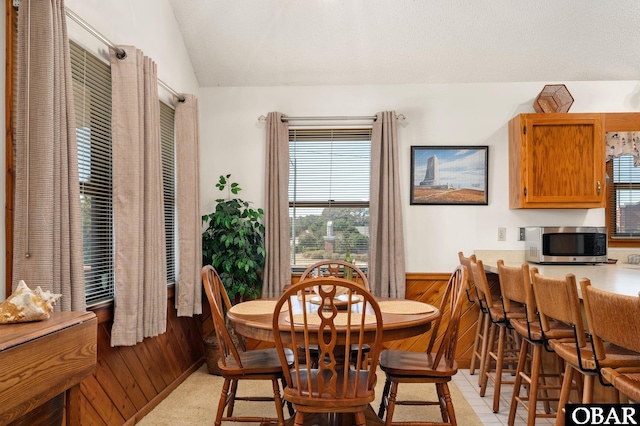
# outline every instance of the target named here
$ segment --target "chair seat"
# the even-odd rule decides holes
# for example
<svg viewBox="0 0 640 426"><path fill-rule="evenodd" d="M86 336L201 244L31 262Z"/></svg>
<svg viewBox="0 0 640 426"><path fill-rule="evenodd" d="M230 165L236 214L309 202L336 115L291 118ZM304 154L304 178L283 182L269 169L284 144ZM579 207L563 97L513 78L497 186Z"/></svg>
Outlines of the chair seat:
<svg viewBox="0 0 640 426"><path fill-rule="evenodd" d="M543 338L540 322L538 321L527 324L527 319L511 319L510 323L513 329L521 336L532 342L542 342ZM572 327L558 321L550 321L550 330L544 333L544 337L548 339L570 339L574 336Z"/></svg>
<svg viewBox="0 0 640 426"><path fill-rule="evenodd" d="M346 411L353 411L353 406L358 405L366 405L373 401L375 397L375 393L373 388L367 389L369 370L360 370L359 374L353 370L349 370L347 381L346 394L344 391L344 377L341 373L336 376L337 380L336 388L337 394L334 396L328 393L321 395L318 391L318 385L319 381L318 376L320 370L316 369L311 369L312 396L310 399L308 390L309 384L309 377L306 369L299 370L300 378L300 388L301 392L296 388L298 380L298 371L292 371L292 383L295 385L290 388L285 388L283 392L285 399L291 402L295 405L311 406L316 407L330 406L333 401L344 398L349 399L350 403L345 408ZM338 412L340 410L334 406L335 410L328 410Z"/></svg>
<svg viewBox="0 0 640 426"><path fill-rule="evenodd" d="M640 373L635 373L631 374L621 374L615 378L614 385L619 391L635 401L640 403Z"/></svg>
<svg viewBox="0 0 640 426"><path fill-rule="evenodd" d="M277 374L282 374L282 367L278 353L275 348L266 348L239 353L242 367L239 367L232 355L226 356L226 365L220 358L218 365L224 376L236 374L244 376L252 374L264 375ZM291 366L294 361L294 356L292 351L287 349L287 361Z"/></svg>
<svg viewBox="0 0 640 426"><path fill-rule="evenodd" d="M452 367L447 367L445 362L440 362L436 369L432 369L434 354L429 354L422 352L414 352L399 350L383 350L380 356L380 368L388 374L393 376L424 377L449 377L456 374L458 366L454 360Z"/></svg>
<svg viewBox="0 0 640 426"><path fill-rule="evenodd" d="M491 317L494 322L506 322L507 318L522 319L526 318L526 314L524 306L519 306L515 308L505 316L504 310L501 302L496 302L490 309L490 313Z"/></svg>
<svg viewBox="0 0 640 426"><path fill-rule="evenodd" d="M576 343L571 339L560 339L556 340L551 340L550 344L552 348L562 359L571 364L584 370L594 370L597 368L590 342L588 340L586 346L580 349L580 357L583 365L579 365L578 353L576 349ZM621 367L629 367L640 366L640 355L636 352L625 349L607 342L603 342L606 353L606 358L599 361L599 368L610 367L614 368Z"/></svg>

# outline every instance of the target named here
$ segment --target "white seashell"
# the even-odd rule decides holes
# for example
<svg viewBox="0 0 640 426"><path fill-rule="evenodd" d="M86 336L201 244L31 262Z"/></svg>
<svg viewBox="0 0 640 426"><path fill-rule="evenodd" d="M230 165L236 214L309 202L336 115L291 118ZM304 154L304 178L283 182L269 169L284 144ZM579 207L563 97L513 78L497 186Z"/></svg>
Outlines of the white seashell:
<svg viewBox="0 0 640 426"><path fill-rule="evenodd" d="M5 323L13 323L35 321L48 319L53 309L53 305L61 298L62 294L55 294L49 291L43 291L39 286L34 290L29 289L23 280L20 281L16 289L5 301L0 303L0 324Z"/></svg>

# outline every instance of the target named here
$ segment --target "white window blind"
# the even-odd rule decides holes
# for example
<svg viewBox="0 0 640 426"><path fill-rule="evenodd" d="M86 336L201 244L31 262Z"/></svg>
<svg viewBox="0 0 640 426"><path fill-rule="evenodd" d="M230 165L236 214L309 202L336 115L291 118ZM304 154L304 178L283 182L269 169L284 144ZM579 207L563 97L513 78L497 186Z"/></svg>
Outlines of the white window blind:
<svg viewBox="0 0 640 426"><path fill-rule="evenodd" d="M609 205L614 207L609 212L609 224L612 239L621 239L640 238L640 167L634 167L634 157L630 155L625 155L611 159L613 172L612 181L613 186L610 195Z"/></svg>
<svg viewBox="0 0 640 426"><path fill-rule="evenodd" d="M289 190L289 202L292 242L292 266L302 268L322 259L344 259L348 250L357 266L366 267L368 263L370 171L371 153L371 128L307 128L301 129L291 128L290 133L289 153L290 157Z"/></svg>
<svg viewBox="0 0 640 426"><path fill-rule="evenodd" d="M162 151L165 222L166 241L167 284L174 284L176 280L175 273L175 258L176 194L175 161L175 135L174 131L175 115L175 110L171 107L160 101L160 119Z"/></svg>
<svg viewBox="0 0 640 426"><path fill-rule="evenodd" d="M75 43L70 40L70 45L75 107L79 170L83 243L85 287L87 307L114 299L112 190L111 81L110 66ZM167 284L175 284L175 201L176 197L175 164L174 109L160 101L160 115L165 213L165 226L167 250Z"/></svg>
<svg viewBox="0 0 640 426"><path fill-rule="evenodd" d="M76 130L78 148L84 267L86 300L88 306L112 299L114 290L113 259L112 189L111 138L111 78L110 67L100 59L89 53L74 42L70 42L71 60L74 91Z"/></svg>

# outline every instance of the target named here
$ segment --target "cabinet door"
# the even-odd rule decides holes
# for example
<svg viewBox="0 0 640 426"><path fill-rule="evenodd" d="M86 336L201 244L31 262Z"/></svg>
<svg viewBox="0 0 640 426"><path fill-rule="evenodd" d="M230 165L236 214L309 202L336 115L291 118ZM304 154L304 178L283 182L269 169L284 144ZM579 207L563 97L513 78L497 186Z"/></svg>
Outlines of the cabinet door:
<svg viewBox="0 0 640 426"><path fill-rule="evenodd" d="M527 114L524 118L521 139L524 143L523 160L523 194L524 207L533 208L584 208L605 207L605 143L602 114Z"/></svg>

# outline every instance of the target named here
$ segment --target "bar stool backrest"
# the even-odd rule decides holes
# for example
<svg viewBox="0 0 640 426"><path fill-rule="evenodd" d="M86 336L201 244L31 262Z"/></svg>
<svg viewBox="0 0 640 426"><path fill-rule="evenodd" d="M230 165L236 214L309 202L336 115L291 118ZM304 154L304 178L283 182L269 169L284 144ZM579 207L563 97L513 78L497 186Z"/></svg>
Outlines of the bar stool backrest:
<svg viewBox="0 0 640 426"><path fill-rule="evenodd" d="M512 301L525 306L527 302L527 295L524 282L525 276L529 274L529 269L528 264L524 264L519 267L509 266L504 265L504 260L498 260L497 262L499 279L504 309L507 313L513 311Z"/></svg>
<svg viewBox="0 0 640 426"><path fill-rule="evenodd" d="M544 276L538 273L537 269L531 271L531 277L536 301L542 329L544 332L549 331L550 327L549 323L552 318L570 325L576 330L575 336L578 347L583 348L586 344L585 329L583 324L581 303L578 296L576 280L574 274L567 274L565 278L559 278Z"/></svg>
<svg viewBox="0 0 640 426"><path fill-rule="evenodd" d="M628 296L605 291L592 286L589 279L583 278L580 282L585 311L597 358L601 360L606 358L603 340L626 349L640 353L640 298L636 296Z"/></svg>
<svg viewBox="0 0 640 426"><path fill-rule="evenodd" d="M469 257L465 257L461 250L458 254L460 264L466 267L468 279L466 285L466 293L469 301L473 303L478 303L478 296L473 277L471 273L471 261L476 262L476 258L475 254L471 254Z"/></svg>
<svg viewBox="0 0 640 426"><path fill-rule="evenodd" d="M494 306L494 301L489 286L483 265L481 260L474 261L470 261L471 270L471 274L473 278L478 294L480 301L484 304L485 308L489 308Z"/></svg>

